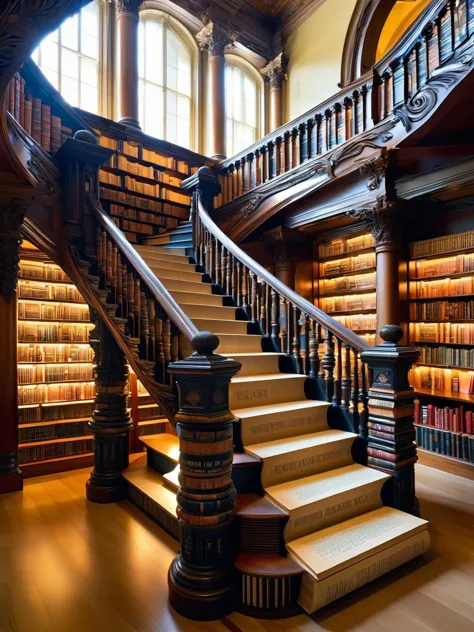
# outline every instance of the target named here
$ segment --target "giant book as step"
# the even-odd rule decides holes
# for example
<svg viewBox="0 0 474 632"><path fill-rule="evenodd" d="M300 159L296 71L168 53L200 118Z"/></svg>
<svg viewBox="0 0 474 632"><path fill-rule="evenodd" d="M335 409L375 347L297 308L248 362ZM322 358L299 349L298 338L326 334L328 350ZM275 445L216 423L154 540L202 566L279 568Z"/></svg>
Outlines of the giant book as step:
<svg viewBox="0 0 474 632"><path fill-rule="evenodd" d="M427 551L430 545L430 538L427 528L427 521L388 507L383 507L295 540L286 545L290 554L305 570L298 602L308 613L312 613L348 593Z"/></svg>

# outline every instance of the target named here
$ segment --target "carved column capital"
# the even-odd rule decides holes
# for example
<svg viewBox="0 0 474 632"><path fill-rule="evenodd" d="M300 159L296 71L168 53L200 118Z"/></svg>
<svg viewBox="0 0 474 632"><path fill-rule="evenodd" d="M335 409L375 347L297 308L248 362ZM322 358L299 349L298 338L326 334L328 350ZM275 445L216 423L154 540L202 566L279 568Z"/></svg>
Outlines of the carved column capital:
<svg viewBox="0 0 474 632"><path fill-rule="evenodd" d="M4 200L0 200L0 294L8 301L13 297L16 291L17 283L19 272L20 247L21 241L20 229L27 211L28 201L23 198L12 198Z"/></svg>
<svg viewBox="0 0 474 632"><path fill-rule="evenodd" d="M139 16L139 8L143 0L115 0L116 10L116 18L123 16L121 15L126 15L134 17L138 20Z"/></svg>
<svg viewBox="0 0 474 632"><path fill-rule="evenodd" d="M385 178L386 172L389 166L389 156L387 152L383 150L380 156L374 159L368 160L359 166L359 173L363 176L367 176L368 178L366 184L368 190L373 191L378 189L383 179Z"/></svg>
<svg viewBox="0 0 474 632"><path fill-rule="evenodd" d="M282 52L278 56L268 63L265 67L260 70L261 73L269 83L271 88L277 89L281 89L283 79L286 78L286 60Z"/></svg>
<svg viewBox="0 0 474 632"><path fill-rule="evenodd" d="M264 241L271 245L273 254L273 261L276 271L284 269L294 269L299 255L301 255L301 251L305 244L305 237L296 231L279 227L265 233L263 237Z"/></svg>
<svg viewBox="0 0 474 632"><path fill-rule="evenodd" d="M236 36L210 20L200 32L196 34L196 38L201 49L206 49L209 53L209 57L224 57L224 51L226 47L234 41Z"/></svg>
<svg viewBox="0 0 474 632"><path fill-rule="evenodd" d="M398 215L397 202L389 200L385 194L378 197L374 206L366 209L358 209L349 211L349 215L357 220L366 222L375 240L376 252L382 252L396 249L398 245L400 234L400 225Z"/></svg>

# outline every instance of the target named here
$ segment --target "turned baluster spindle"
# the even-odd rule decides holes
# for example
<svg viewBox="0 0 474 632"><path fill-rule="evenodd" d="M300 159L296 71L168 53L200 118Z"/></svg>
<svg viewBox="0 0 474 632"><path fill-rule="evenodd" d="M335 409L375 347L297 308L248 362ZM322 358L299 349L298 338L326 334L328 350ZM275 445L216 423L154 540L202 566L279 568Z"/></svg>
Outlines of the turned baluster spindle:
<svg viewBox="0 0 474 632"><path fill-rule="evenodd" d="M163 341L163 348L164 356L165 372L167 367L171 360L171 323L168 317L163 318L163 335L162 333Z"/></svg>
<svg viewBox="0 0 474 632"><path fill-rule="evenodd" d="M341 408L348 410L350 409L351 389L352 382L351 375L351 360L352 350L349 344L343 344L342 363L341 395Z"/></svg>
<svg viewBox="0 0 474 632"><path fill-rule="evenodd" d="M127 272L127 293L128 305L127 312L128 310L129 328L130 336L135 337L135 328L134 305L134 296L135 288L133 276L132 272Z"/></svg>
<svg viewBox="0 0 474 632"><path fill-rule="evenodd" d="M263 333L266 334L266 311L265 307L266 289L266 285L262 280L260 283L260 315L259 313L260 319L260 326Z"/></svg>
<svg viewBox="0 0 474 632"><path fill-rule="evenodd" d="M277 137L275 141L275 175L278 176L282 173L282 139L281 137Z"/></svg>
<svg viewBox="0 0 474 632"><path fill-rule="evenodd" d="M348 96L344 100L344 107L342 111L343 123L343 130L344 138L343 142L349 139L353 136L353 131L352 127L353 123L352 118L352 101Z"/></svg>
<svg viewBox="0 0 474 632"><path fill-rule="evenodd" d="M335 407L339 407L341 402L342 380L342 343L338 338L334 338L335 344L335 357L336 361L334 375L335 375L334 382L334 390L332 400L332 405Z"/></svg>
<svg viewBox="0 0 474 632"><path fill-rule="evenodd" d="M299 131L296 127L291 130L291 140L292 154L291 159L292 163L292 169L298 167L300 163L300 140Z"/></svg>
<svg viewBox="0 0 474 632"><path fill-rule="evenodd" d="M156 359L155 364L155 371L158 383L164 383L165 373L165 357L164 353L163 332L163 320L159 317L155 317L154 325L155 335L155 355Z"/></svg>
<svg viewBox="0 0 474 632"><path fill-rule="evenodd" d="M327 329L326 331L324 343L324 354L322 360L322 365L324 372L324 376L326 396L326 401L331 402L333 401L334 389L334 379L335 357L335 349L332 331Z"/></svg>
<svg viewBox="0 0 474 632"><path fill-rule="evenodd" d="M255 154L250 152L247 156L247 160L249 167L249 191L255 188L257 184L256 161Z"/></svg>
<svg viewBox="0 0 474 632"><path fill-rule="evenodd" d="M155 329L154 325L156 316L155 303L154 298L148 298L147 302L148 306L148 318L150 339L149 348L150 346L149 359L156 363L156 348L155 333Z"/></svg>
<svg viewBox="0 0 474 632"><path fill-rule="evenodd" d="M309 370L309 377L315 378L318 376L319 368L318 339L317 341L316 325L314 320L310 318L309 323L308 340Z"/></svg>
<svg viewBox="0 0 474 632"><path fill-rule="evenodd" d="M369 375L368 376L369 370L366 364L360 361L361 368L360 385L358 399L361 404L361 413L359 416L359 437L365 439L367 438L368 434L367 430L368 408L368 398L367 385L370 384Z"/></svg>
<svg viewBox="0 0 474 632"><path fill-rule="evenodd" d="M309 374L309 369L308 365L309 361L309 337L308 339L309 327L308 320L309 320L305 314L301 313L299 322L300 328L300 356L301 360L302 374L307 375Z"/></svg>
<svg viewBox="0 0 474 632"><path fill-rule="evenodd" d="M179 330L173 325L171 325L171 337L170 350L171 362L175 362L179 361Z"/></svg>
<svg viewBox="0 0 474 632"><path fill-rule="evenodd" d="M261 151L262 150L258 149L255 152L255 172L256 186L259 186L262 182L262 162Z"/></svg>
<svg viewBox="0 0 474 632"><path fill-rule="evenodd" d="M245 157L244 156L241 160L241 172L242 190L242 194L246 193L249 189L248 180L248 175L247 162Z"/></svg>
<svg viewBox="0 0 474 632"><path fill-rule="evenodd" d="M141 298L140 285L140 281L137 277L135 280L134 299L134 304L135 326L136 332L135 334L137 338L140 338L141 328Z"/></svg>
<svg viewBox="0 0 474 632"><path fill-rule="evenodd" d="M299 131L300 144L299 149L299 164L303 164L307 160L308 156L307 130L307 123L300 124L298 129Z"/></svg>
<svg viewBox="0 0 474 632"><path fill-rule="evenodd" d="M315 119L313 117L307 121L307 155L309 160L315 157L317 152L317 142L316 135L317 131Z"/></svg>
<svg viewBox="0 0 474 632"><path fill-rule="evenodd" d="M287 332L286 309L286 300L280 295L279 308L280 337L281 342L279 346L281 352L285 353L287 348Z"/></svg>
<svg viewBox="0 0 474 632"><path fill-rule="evenodd" d="M299 318L300 314L299 310L296 305L292 305L292 338L291 353L294 359L296 370L297 373L301 373L300 358L300 350L299 327Z"/></svg>
<svg viewBox="0 0 474 632"><path fill-rule="evenodd" d="M284 162L284 172L288 172L291 168L291 135L289 131L284 132L283 148L284 158L283 160Z"/></svg>
<svg viewBox="0 0 474 632"><path fill-rule="evenodd" d="M280 335L279 312L279 307L280 301L278 293L272 288L271 293L271 338L275 348L279 351L281 350L280 345Z"/></svg>
<svg viewBox="0 0 474 632"><path fill-rule="evenodd" d="M324 153L325 149L324 148L324 120L322 115L318 114L315 118L316 134L316 155L320 155Z"/></svg>
<svg viewBox="0 0 474 632"><path fill-rule="evenodd" d="M269 141L267 147L268 145L268 179L273 179L276 175L276 163L275 148L275 144L273 141Z"/></svg>
<svg viewBox="0 0 474 632"><path fill-rule="evenodd" d="M262 174L261 178L261 182L264 183L268 180L268 150L266 146L261 147L261 167L262 165L261 174Z"/></svg>

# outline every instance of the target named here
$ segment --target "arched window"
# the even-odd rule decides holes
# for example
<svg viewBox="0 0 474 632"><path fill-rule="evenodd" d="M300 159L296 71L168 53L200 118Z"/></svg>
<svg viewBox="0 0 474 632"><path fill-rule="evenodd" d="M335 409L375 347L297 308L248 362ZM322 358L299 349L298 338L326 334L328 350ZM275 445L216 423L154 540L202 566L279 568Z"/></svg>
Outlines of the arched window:
<svg viewBox="0 0 474 632"><path fill-rule="evenodd" d="M259 125L260 107L260 87L256 78L239 63L235 61L230 61L227 55L226 76L225 80L226 90L226 149L228 157L234 155L243 149L253 144L257 139Z"/></svg>
<svg viewBox="0 0 474 632"><path fill-rule="evenodd" d="M55 31L46 37L34 51L32 57L50 82L72 106L76 106L93 113L98 113L99 97L99 7L95 1L86 6L77 14L69 18Z"/></svg>
<svg viewBox="0 0 474 632"><path fill-rule="evenodd" d="M139 33L139 110L140 122L143 132L190 149L193 144L193 52L190 45L172 24L167 16L155 12L140 18Z"/></svg>

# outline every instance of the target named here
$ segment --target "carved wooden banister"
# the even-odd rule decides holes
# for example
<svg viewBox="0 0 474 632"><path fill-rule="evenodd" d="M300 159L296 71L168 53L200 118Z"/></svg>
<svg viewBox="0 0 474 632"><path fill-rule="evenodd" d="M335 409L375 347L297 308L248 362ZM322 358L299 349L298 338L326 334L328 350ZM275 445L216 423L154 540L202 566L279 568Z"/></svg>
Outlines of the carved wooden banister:
<svg viewBox="0 0 474 632"><path fill-rule="evenodd" d="M319 382L321 397L332 403L333 407L353 414L353 427L365 438L365 414L359 415L360 411L366 412L368 375L366 368L360 359L360 354L370 348L364 340L289 288L254 260L220 230L209 215L214 197L218 193L220 186L210 167L201 167L197 173L183 183L183 187L193 193L191 215L193 226L196 262L204 268L205 272L233 298L237 306L244 308L252 321L259 326L268 342L268 349L285 353L291 360L291 370L315 379Z"/></svg>
<svg viewBox="0 0 474 632"><path fill-rule="evenodd" d="M229 205L229 209L238 209L240 198L265 185L274 180L277 187L278 177L324 155L329 154L337 147L377 126L389 117L403 124L406 133L429 116L440 101L440 92L456 85L469 70L473 62L471 42L474 31L474 6L471 0L433 0L418 17L396 45L365 75L316 107L288 123L214 168L222 189L216 199L215 206ZM401 138L394 133L386 140L395 145ZM332 161L333 155L327 155L328 160Z"/></svg>

